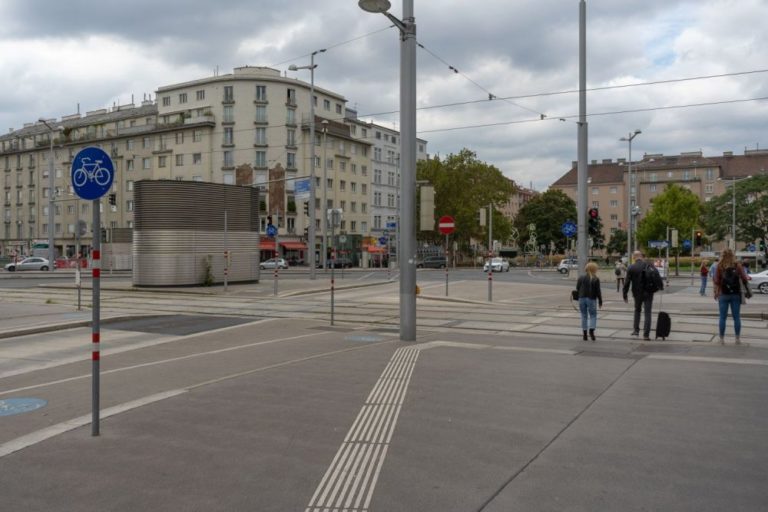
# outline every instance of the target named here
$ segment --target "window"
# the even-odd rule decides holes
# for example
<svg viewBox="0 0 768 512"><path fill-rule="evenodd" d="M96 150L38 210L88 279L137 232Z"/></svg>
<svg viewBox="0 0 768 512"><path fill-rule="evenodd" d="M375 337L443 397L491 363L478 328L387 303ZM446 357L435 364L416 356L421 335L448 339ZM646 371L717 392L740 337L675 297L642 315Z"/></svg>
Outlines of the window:
<svg viewBox="0 0 768 512"><path fill-rule="evenodd" d="M149 137L143 137L142 140L142 148L146 149L151 147L151 138Z"/></svg>
<svg viewBox="0 0 768 512"><path fill-rule="evenodd" d="M610 206L616 208L614 207L618 207L618 200L611 200L610 202Z"/></svg>
<svg viewBox="0 0 768 512"><path fill-rule="evenodd" d="M351 130L351 134L356 136L357 134L357 127L356 125L352 125L350 128Z"/></svg>
<svg viewBox="0 0 768 512"><path fill-rule="evenodd" d="M296 138L295 136L296 130L292 128L288 128L286 131L286 145L291 146L295 146L296 144Z"/></svg>
<svg viewBox="0 0 768 512"><path fill-rule="evenodd" d="M266 86L262 85L256 85L255 89L256 95L256 100L259 101L267 101L267 93Z"/></svg>
<svg viewBox="0 0 768 512"><path fill-rule="evenodd" d="M332 190L333 188L333 179L329 178L327 180L327 188L328 190Z"/></svg>
<svg viewBox="0 0 768 512"><path fill-rule="evenodd" d="M609 188L611 194L615 194L619 191L618 190L616 186L611 186L610 189Z"/></svg>
<svg viewBox="0 0 768 512"><path fill-rule="evenodd" d="M597 201L593 201L592 204L592 208L599 208L599 202Z"/></svg>
<svg viewBox="0 0 768 512"><path fill-rule="evenodd" d="M691 179L691 174L689 170L685 170L683 173L683 180L687 181Z"/></svg>
<svg viewBox="0 0 768 512"><path fill-rule="evenodd" d="M340 180L340 183L339 187L340 191L346 191L346 181L344 180Z"/></svg>
<svg viewBox="0 0 768 512"><path fill-rule="evenodd" d="M195 182L202 182L203 180L202 176L197 175L193 175L195 176L192 176L192 181Z"/></svg>
<svg viewBox="0 0 768 512"><path fill-rule="evenodd" d="M289 88L287 90L287 95L286 102L288 105L295 106L296 104L296 93L295 89Z"/></svg>
<svg viewBox="0 0 768 512"><path fill-rule="evenodd" d="M165 106L170 106L171 104L171 100L170 96L164 96L162 99L162 105Z"/></svg>
<svg viewBox="0 0 768 512"><path fill-rule="evenodd" d="M357 212L357 202L353 201L351 201L350 204L350 211L354 213Z"/></svg>
<svg viewBox="0 0 768 512"><path fill-rule="evenodd" d="M354 175L358 174L357 173L357 164L355 163L351 163L351 173Z"/></svg>
<svg viewBox="0 0 768 512"><path fill-rule="evenodd" d="M289 153L286 153L286 167L289 169L296 169L296 154L291 152L287 152Z"/></svg>
<svg viewBox="0 0 768 512"><path fill-rule="evenodd" d="M223 101L227 102L231 102L234 101L234 97L233 86L224 86L223 91L224 94Z"/></svg>
<svg viewBox="0 0 768 512"><path fill-rule="evenodd" d="M336 113L338 114L342 114L342 105L338 103L335 105Z"/></svg>
<svg viewBox="0 0 768 512"><path fill-rule="evenodd" d="M127 200L126 203L126 211L129 212L133 212L134 210L134 201L132 200Z"/></svg>
<svg viewBox="0 0 768 512"><path fill-rule="evenodd" d="M175 142L177 145L185 143L184 142L184 132L176 132L175 135Z"/></svg>
<svg viewBox="0 0 768 512"><path fill-rule="evenodd" d="M151 169L151 158L147 157L143 158L142 159L142 167L144 170L148 170Z"/></svg>
<svg viewBox="0 0 768 512"><path fill-rule="evenodd" d="M296 124L296 113L295 109L290 108L286 110L286 123L290 125L292 125Z"/></svg>
<svg viewBox="0 0 768 512"><path fill-rule="evenodd" d="M381 206L382 202L382 196L381 192L374 192L374 206Z"/></svg>
<svg viewBox="0 0 768 512"><path fill-rule="evenodd" d="M334 160L332 159L327 159L326 165L327 163L327 169L332 169L334 168L333 165Z"/></svg>
<svg viewBox="0 0 768 512"><path fill-rule="evenodd" d="M379 215L375 216L374 215L374 219L373 223L374 229L380 229L381 227L381 216L377 216Z"/></svg>
<svg viewBox="0 0 768 512"><path fill-rule="evenodd" d="M187 93L180 93L179 96L179 103L182 104L187 103Z"/></svg>
<svg viewBox="0 0 768 512"><path fill-rule="evenodd" d="M710 194L712 194L714 190L714 188L713 184L706 184L705 187L705 193Z"/></svg>
<svg viewBox="0 0 768 512"><path fill-rule="evenodd" d="M710 168L709 168L707 169L706 170L706 179L710 181L714 180L714 169Z"/></svg>
<svg viewBox="0 0 768 512"><path fill-rule="evenodd" d="M395 207L395 198L394 194L388 194L388 198L387 205L389 207Z"/></svg>
<svg viewBox="0 0 768 512"><path fill-rule="evenodd" d="M618 221L618 215L616 214L611 214L610 216L610 220L613 221Z"/></svg>
<svg viewBox="0 0 768 512"><path fill-rule="evenodd" d="M389 173L388 171L388 185L391 186L395 186L395 173L390 171Z"/></svg>
<svg viewBox="0 0 768 512"><path fill-rule="evenodd" d="M649 185L649 189L652 193L657 191L657 184L654 183Z"/></svg>
<svg viewBox="0 0 768 512"><path fill-rule="evenodd" d="M158 167L161 168L165 168L167 165L167 156L159 156L158 159Z"/></svg>
<svg viewBox="0 0 768 512"><path fill-rule="evenodd" d="M340 207L342 210L346 210L346 202L345 200L341 200L340 203Z"/></svg>
<svg viewBox="0 0 768 512"><path fill-rule="evenodd" d="M356 232L356 221L350 221L350 231L352 232Z"/></svg>
<svg viewBox="0 0 768 512"><path fill-rule="evenodd" d="M234 161L233 152L231 151L224 151L223 154L223 165L226 167L233 167L234 165Z"/></svg>
<svg viewBox="0 0 768 512"><path fill-rule="evenodd" d="M134 170L134 160L132 159L125 161L126 167L126 171L128 171L129 172Z"/></svg>
<svg viewBox="0 0 768 512"><path fill-rule="evenodd" d="M175 164L178 168L179 167L184 165L184 154L178 154L176 155L175 156Z"/></svg>
<svg viewBox="0 0 768 512"><path fill-rule="evenodd" d="M324 110L329 111L330 111L330 102L328 99L324 99L323 104L323 106Z"/></svg>
<svg viewBox="0 0 768 512"><path fill-rule="evenodd" d="M202 162L202 158L201 153L193 153L193 164L196 165L200 165Z"/></svg>
<svg viewBox="0 0 768 512"><path fill-rule="evenodd" d="M367 166L365 165L361 165L361 173L363 176L367 176Z"/></svg>
<svg viewBox="0 0 768 512"><path fill-rule="evenodd" d="M380 131L376 131L375 134L375 138L381 141L382 135Z"/></svg>
<svg viewBox="0 0 768 512"><path fill-rule="evenodd" d="M229 172L225 172L224 174L223 172L223 183L226 184L234 184L234 177L233 173Z"/></svg>
<svg viewBox="0 0 768 512"><path fill-rule="evenodd" d="M346 171L346 163L348 163L344 160L340 160L339 167L341 171Z"/></svg>
<svg viewBox="0 0 768 512"><path fill-rule="evenodd" d="M257 107L256 105L256 116L255 120L260 123L264 123L268 122L267 117L267 110L266 106L262 105L258 105Z"/></svg>
<svg viewBox="0 0 768 512"><path fill-rule="evenodd" d="M130 191L129 192L134 190L134 181L132 180L127 180L126 183L126 191Z"/></svg>
<svg viewBox="0 0 768 512"><path fill-rule="evenodd" d="M363 233L367 233L368 229L368 225L366 221L362 221L361 224L361 232Z"/></svg>
<svg viewBox="0 0 768 512"><path fill-rule="evenodd" d="M382 180L382 171L378 169L374 169L374 178L373 182L376 184L381 184Z"/></svg>
<svg viewBox="0 0 768 512"><path fill-rule="evenodd" d="M223 145L233 145L233 128L231 127L224 127L223 136Z"/></svg>
<svg viewBox="0 0 768 512"><path fill-rule="evenodd" d="M234 121L234 113L233 106L231 105L225 105L223 108L223 122L226 123L233 123Z"/></svg>
<svg viewBox="0 0 768 512"><path fill-rule="evenodd" d="M352 193L356 193L357 191L357 183L355 182L350 182L351 191Z"/></svg>
<svg viewBox="0 0 768 512"><path fill-rule="evenodd" d="M592 195L598 195L599 193L599 187L593 187L592 190Z"/></svg>
<svg viewBox="0 0 768 512"><path fill-rule="evenodd" d="M133 150L134 146L134 142L132 139L128 139L127 141L126 139L126 149L129 150Z"/></svg>
<svg viewBox="0 0 768 512"><path fill-rule="evenodd" d="M364 195L368 194L367 193L367 184L361 184L361 193Z"/></svg>
<svg viewBox="0 0 768 512"><path fill-rule="evenodd" d="M255 161L254 163L255 167L265 167L267 166L266 157L266 151L262 151L260 150L255 152Z"/></svg>
<svg viewBox="0 0 768 512"><path fill-rule="evenodd" d="M197 101L201 101L205 99L205 90L199 90L197 91L196 92L196 99Z"/></svg>
<svg viewBox="0 0 768 512"><path fill-rule="evenodd" d="M258 145L267 145L267 143L266 128L256 128L255 131L255 144Z"/></svg>
<svg viewBox="0 0 768 512"><path fill-rule="evenodd" d="M193 130L193 142L201 142L202 140L202 130L197 129L199 130Z"/></svg>
<svg viewBox="0 0 768 512"><path fill-rule="evenodd" d="M363 138L367 138L367 130L366 128L362 128L362 136Z"/></svg>
<svg viewBox="0 0 768 512"><path fill-rule="evenodd" d="M382 159L382 152L381 148L374 148L374 160L377 161L381 161Z"/></svg>

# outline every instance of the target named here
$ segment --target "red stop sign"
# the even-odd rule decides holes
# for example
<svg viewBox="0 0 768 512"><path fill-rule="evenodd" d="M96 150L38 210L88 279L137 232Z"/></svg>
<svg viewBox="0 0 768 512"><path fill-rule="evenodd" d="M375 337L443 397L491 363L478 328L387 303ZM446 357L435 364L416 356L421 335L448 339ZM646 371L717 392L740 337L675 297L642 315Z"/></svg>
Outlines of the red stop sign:
<svg viewBox="0 0 768 512"><path fill-rule="evenodd" d="M441 216L438 223L438 228L440 233L445 235L453 233L455 230L455 222L453 216Z"/></svg>

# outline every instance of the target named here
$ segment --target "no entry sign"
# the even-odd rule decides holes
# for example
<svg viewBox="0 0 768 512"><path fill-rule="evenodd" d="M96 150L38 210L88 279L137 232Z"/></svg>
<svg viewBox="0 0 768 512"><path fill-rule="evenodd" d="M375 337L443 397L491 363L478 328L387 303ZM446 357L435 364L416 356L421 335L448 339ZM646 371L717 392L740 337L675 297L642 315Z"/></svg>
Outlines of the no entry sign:
<svg viewBox="0 0 768 512"><path fill-rule="evenodd" d="M455 222L453 216L442 216L439 220L438 225L439 233L447 235L453 233L455 230Z"/></svg>

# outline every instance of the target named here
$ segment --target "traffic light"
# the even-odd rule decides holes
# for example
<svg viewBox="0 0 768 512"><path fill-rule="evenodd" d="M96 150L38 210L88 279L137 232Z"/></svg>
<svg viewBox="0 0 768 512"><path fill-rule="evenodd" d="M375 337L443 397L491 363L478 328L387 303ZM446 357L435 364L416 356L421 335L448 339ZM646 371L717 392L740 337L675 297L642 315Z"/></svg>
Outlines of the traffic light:
<svg viewBox="0 0 768 512"><path fill-rule="evenodd" d="M110 193L108 197L109 204L112 206L115 206L116 204L116 193Z"/></svg>
<svg viewBox="0 0 768 512"><path fill-rule="evenodd" d="M703 235L702 231L696 231L695 234L695 245L698 246L702 246L702 239Z"/></svg>
<svg viewBox="0 0 768 512"><path fill-rule="evenodd" d="M304 201L303 204L303 210L305 215L308 216L309 216L309 201Z"/></svg>
<svg viewBox="0 0 768 512"><path fill-rule="evenodd" d="M591 236L595 236L599 235L599 212L597 208L592 208L588 210L588 234Z"/></svg>
<svg viewBox="0 0 768 512"><path fill-rule="evenodd" d="M272 217L273 216L269 215L267 217L267 225L272 225L273 221L272 223Z"/></svg>
<svg viewBox="0 0 768 512"><path fill-rule="evenodd" d="M760 239L759 242L759 248L760 252L766 252L766 243L765 239Z"/></svg>

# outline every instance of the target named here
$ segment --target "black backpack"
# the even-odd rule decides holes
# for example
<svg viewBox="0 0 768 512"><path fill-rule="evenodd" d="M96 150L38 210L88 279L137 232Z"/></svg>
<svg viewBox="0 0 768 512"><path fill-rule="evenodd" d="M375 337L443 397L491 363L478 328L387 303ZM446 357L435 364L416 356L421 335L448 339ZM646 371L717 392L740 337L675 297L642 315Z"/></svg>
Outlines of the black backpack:
<svg viewBox="0 0 768 512"><path fill-rule="evenodd" d="M641 280L642 288L645 293L652 294L660 290L660 284L661 278L657 270L654 266L647 264L643 269L641 273Z"/></svg>
<svg viewBox="0 0 768 512"><path fill-rule="evenodd" d="M723 278L721 282L722 294L740 294L740 279L739 274L737 268L733 267L730 267L725 269L723 273Z"/></svg>

